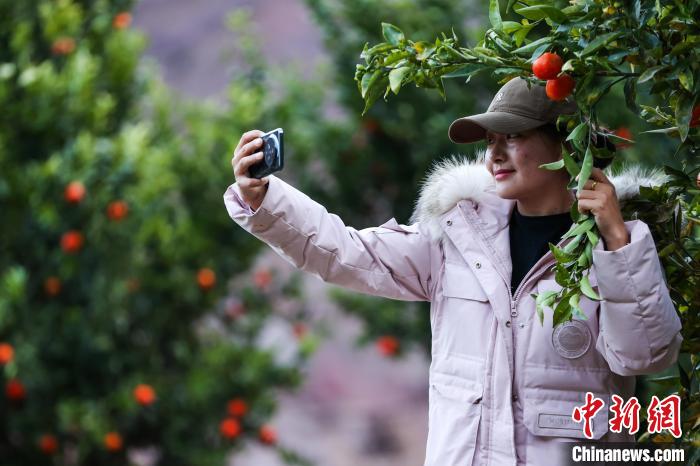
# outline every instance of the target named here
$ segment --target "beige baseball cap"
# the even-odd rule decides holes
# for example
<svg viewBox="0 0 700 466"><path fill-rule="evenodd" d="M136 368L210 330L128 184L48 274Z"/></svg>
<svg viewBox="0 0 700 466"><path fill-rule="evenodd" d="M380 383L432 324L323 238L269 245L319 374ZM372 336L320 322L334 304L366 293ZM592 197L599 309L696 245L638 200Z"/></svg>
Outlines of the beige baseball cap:
<svg viewBox="0 0 700 466"><path fill-rule="evenodd" d="M529 130L548 123L555 123L560 114L572 114L578 109L572 95L561 101L552 101L546 94L545 87L534 83L528 89L528 82L519 76L510 80L499 89L485 113L459 118L450 125L447 136L455 143L471 143L484 139L487 130L504 134Z"/></svg>

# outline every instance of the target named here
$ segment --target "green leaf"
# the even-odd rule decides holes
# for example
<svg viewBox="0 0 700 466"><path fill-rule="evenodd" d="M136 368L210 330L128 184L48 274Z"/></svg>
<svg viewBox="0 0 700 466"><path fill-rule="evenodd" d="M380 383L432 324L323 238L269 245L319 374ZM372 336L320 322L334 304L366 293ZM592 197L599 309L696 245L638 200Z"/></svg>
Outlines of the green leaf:
<svg viewBox="0 0 700 466"><path fill-rule="evenodd" d="M678 77L681 84L687 91L692 93L693 89L693 74L689 68L685 68L680 72Z"/></svg>
<svg viewBox="0 0 700 466"><path fill-rule="evenodd" d="M524 25L513 34L513 38L515 41L517 47L521 47L523 42L529 33L540 21L535 22Z"/></svg>
<svg viewBox="0 0 700 466"><path fill-rule="evenodd" d="M8 268L0 278L0 289L5 298L6 296L11 301L15 301L20 299L24 295L27 282L28 282L28 275L25 268L21 266L15 265Z"/></svg>
<svg viewBox="0 0 700 466"><path fill-rule="evenodd" d="M543 325L544 315L543 311L544 307L548 307L553 303L558 293L557 291L548 290L543 292L531 295L536 301L536 311L541 325Z"/></svg>
<svg viewBox="0 0 700 466"><path fill-rule="evenodd" d="M563 238L568 238L573 236L582 235L587 231L591 229L595 223L595 218L589 218L582 222L578 224L571 230L564 234Z"/></svg>
<svg viewBox="0 0 700 466"><path fill-rule="evenodd" d="M518 22L512 21L503 21L502 24L502 28L504 33L511 34L519 30L524 27L524 25Z"/></svg>
<svg viewBox="0 0 700 466"><path fill-rule="evenodd" d="M575 258L574 256L565 252L557 246L551 243L548 244L550 250L554 256L557 262L561 263L565 263L572 262Z"/></svg>
<svg viewBox="0 0 700 466"><path fill-rule="evenodd" d="M609 139L610 141L614 143L618 143L625 142L633 143L636 141L625 138L613 133L605 133L605 137Z"/></svg>
<svg viewBox="0 0 700 466"><path fill-rule="evenodd" d="M569 305L573 312L575 316L582 320L587 320L588 318L579 307L579 299L580 295L577 293L575 293L569 297Z"/></svg>
<svg viewBox="0 0 700 466"><path fill-rule="evenodd" d="M426 59L432 55L435 51L436 47L434 46L426 45L422 51L416 55L416 60L422 61Z"/></svg>
<svg viewBox="0 0 700 466"><path fill-rule="evenodd" d="M392 53L385 58L383 64L384 66L388 66L400 61L401 60L410 56L411 54L410 52L406 51L399 51L401 52L396 52Z"/></svg>
<svg viewBox="0 0 700 466"><path fill-rule="evenodd" d="M588 236L588 239L592 247L596 246L599 240L599 237L597 233L591 229L586 231L586 235Z"/></svg>
<svg viewBox="0 0 700 466"><path fill-rule="evenodd" d="M565 160L561 159L560 160L553 162L545 164L540 165L539 168L543 168L549 170L558 170L564 167L564 161Z"/></svg>
<svg viewBox="0 0 700 466"><path fill-rule="evenodd" d="M552 42L553 38L549 36L546 36L516 49L511 53L516 54L530 54L534 51L539 47L546 44L550 44Z"/></svg>
<svg viewBox="0 0 700 466"><path fill-rule="evenodd" d="M386 51L394 48L393 44L384 43L380 43L368 49L367 48L367 44L365 44L365 47L361 53L359 58L362 58L369 62L372 58L372 56L378 53Z"/></svg>
<svg viewBox="0 0 700 466"><path fill-rule="evenodd" d="M444 89L444 85L441 77L440 79L436 81L436 87L439 93L443 100L444 101L446 101L446 94Z"/></svg>
<svg viewBox="0 0 700 466"><path fill-rule="evenodd" d="M572 178L576 177L580 172L580 168L574 159L562 145L562 154L563 160L569 174Z"/></svg>
<svg viewBox="0 0 700 466"><path fill-rule="evenodd" d="M567 253L572 253L576 248L578 246L582 239L585 235L584 234L580 234L575 236L573 240L572 240L564 246L563 251Z"/></svg>
<svg viewBox="0 0 700 466"><path fill-rule="evenodd" d="M483 70L488 67L484 65L474 63L476 64L468 64L455 71L445 74L441 77L448 78L453 78L460 77L469 76Z"/></svg>
<svg viewBox="0 0 700 466"><path fill-rule="evenodd" d="M581 123L576 126L574 130L570 133L566 139L568 141L573 141L579 143L579 145L582 143L588 132L588 123Z"/></svg>
<svg viewBox="0 0 700 466"><path fill-rule="evenodd" d="M623 31L616 31L614 32L608 33L601 36L598 36L592 41L580 52L580 56L583 57L591 54L614 40L618 37L623 34Z"/></svg>
<svg viewBox="0 0 700 466"><path fill-rule="evenodd" d="M578 210L578 199L576 199L572 204L570 210L570 214L575 223L578 223L580 219L581 215L581 214Z"/></svg>
<svg viewBox="0 0 700 466"><path fill-rule="evenodd" d="M543 4L537 5L523 7L515 7L514 10L519 14L531 20L537 20L545 18L548 18L558 24L566 23L568 21L568 17L559 9L549 5Z"/></svg>
<svg viewBox="0 0 700 466"><path fill-rule="evenodd" d="M386 41L395 46L405 39L403 32L397 27L389 23L382 22L382 34Z"/></svg>
<svg viewBox="0 0 700 466"><path fill-rule="evenodd" d="M601 301L601 299L598 295L593 289L589 281L588 276L584 276L581 281L580 286L581 284L581 291L589 298L597 301Z"/></svg>
<svg viewBox="0 0 700 466"><path fill-rule="evenodd" d="M561 72L569 72L574 71L574 65L576 62L580 62L580 60L574 59L569 59L562 65Z"/></svg>
<svg viewBox="0 0 700 466"><path fill-rule="evenodd" d="M563 298L557 305L554 310L553 321L553 326L555 327L559 324L565 321L570 320L571 314L571 307L569 301L569 299Z"/></svg>
<svg viewBox="0 0 700 466"><path fill-rule="evenodd" d="M690 35L686 40L682 40L673 47L669 54L671 56L675 56L680 55L685 52L696 47L697 47L697 42L690 39Z"/></svg>
<svg viewBox="0 0 700 466"><path fill-rule="evenodd" d="M532 63L543 54L550 48L550 44L543 44L534 51L531 56L528 62Z"/></svg>
<svg viewBox="0 0 700 466"><path fill-rule="evenodd" d="M692 115L692 111L695 101L694 97L684 94L679 97L676 103L675 112L675 116L681 140L684 141L687 137L689 130L689 126Z"/></svg>
<svg viewBox="0 0 700 466"><path fill-rule="evenodd" d="M641 84L648 81L653 78L656 73L661 70L665 68L665 66L659 65L658 66L654 66L645 70L637 79L637 84Z"/></svg>
<svg viewBox="0 0 700 466"><path fill-rule="evenodd" d="M586 246L584 252L586 259L586 267L588 267L591 263L592 265L592 247L590 242L586 244Z"/></svg>
<svg viewBox="0 0 700 466"><path fill-rule="evenodd" d="M555 279L556 283L563 287L567 287L568 285L569 273L567 268L561 264L557 263L555 267Z"/></svg>
<svg viewBox="0 0 700 466"><path fill-rule="evenodd" d="M389 81L391 89L394 93L394 94L398 94L402 84L403 79L410 73L411 67L401 67L392 70L389 74Z"/></svg>
<svg viewBox="0 0 700 466"><path fill-rule="evenodd" d="M646 378L646 380L656 383L665 384L670 383L672 382L674 386L677 385L679 378L678 376L671 375L669 376L662 376L650 378Z"/></svg>
<svg viewBox="0 0 700 466"><path fill-rule="evenodd" d="M686 390L690 391L690 378L689 378L687 373L682 366L682 365L679 360L677 363L678 370L679 368L679 373L681 384Z"/></svg>
<svg viewBox="0 0 700 466"><path fill-rule="evenodd" d="M382 94L385 88L388 83L388 78L384 77L381 80L371 83L365 97L365 106L361 115L365 115L365 114L373 104Z"/></svg>
<svg viewBox="0 0 700 466"><path fill-rule="evenodd" d="M607 58L608 61L611 62L618 64L624 58L630 54L629 50L623 50L609 55Z"/></svg>
<svg viewBox="0 0 700 466"><path fill-rule="evenodd" d="M490 0L489 11L489 17L492 27L497 30L502 30L503 26L501 17L500 13L499 0Z"/></svg>
<svg viewBox="0 0 700 466"><path fill-rule="evenodd" d="M551 290L547 290L542 292L541 292L536 295L536 302L541 304L545 306L551 304L554 298L558 293L559 292Z"/></svg>
<svg viewBox="0 0 700 466"><path fill-rule="evenodd" d="M653 130L649 130L640 132L639 134L654 133L666 134L673 135L673 133L679 133L679 128L675 126L671 127L663 128Z"/></svg>
<svg viewBox="0 0 700 466"><path fill-rule="evenodd" d="M368 91L371 87L382 74L382 69L377 69L372 74L368 73L364 74L361 80L361 95L364 99Z"/></svg>
<svg viewBox="0 0 700 466"><path fill-rule="evenodd" d="M578 192L582 191L585 183L589 178L592 170L593 164L593 156L589 144L586 150L580 174L579 175L577 188Z"/></svg>
<svg viewBox="0 0 700 466"><path fill-rule="evenodd" d="M673 252L677 249L677 244L675 243L671 243L666 246L660 251L659 252L659 257L663 258L667 256Z"/></svg>
<svg viewBox="0 0 700 466"><path fill-rule="evenodd" d="M543 325L544 315L542 307L542 305L538 303L537 305L536 303L536 312L541 326Z"/></svg>
<svg viewBox="0 0 700 466"><path fill-rule="evenodd" d="M580 255L577 261L577 265L582 268L587 268L589 267L591 262L588 257L584 250L584 254ZM590 243L589 242L586 246L587 249L590 245Z"/></svg>

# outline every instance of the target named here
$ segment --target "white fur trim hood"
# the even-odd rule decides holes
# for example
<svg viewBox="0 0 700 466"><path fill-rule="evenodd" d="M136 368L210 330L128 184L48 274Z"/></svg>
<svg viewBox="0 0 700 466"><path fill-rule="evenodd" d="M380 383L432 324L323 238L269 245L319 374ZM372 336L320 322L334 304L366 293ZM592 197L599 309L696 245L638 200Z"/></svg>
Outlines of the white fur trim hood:
<svg viewBox="0 0 700 466"><path fill-rule="evenodd" d="M455 206L460 200L467 199L479 203L485 196L494 195L495 182L484 161L485 153L482 151L477 154L476 160L471 160L464 156L452 156L435 163L422 182L419 196L410 220L411 224L418 222L426 226L431 237L440 239L442 232L440 217ZM658 186L667 182L669 178L660 168L647 169L638 165L625 165L614 175L607 167L604 172L614 186L621 207L626 201L639 195L639 186Z"/></svg>

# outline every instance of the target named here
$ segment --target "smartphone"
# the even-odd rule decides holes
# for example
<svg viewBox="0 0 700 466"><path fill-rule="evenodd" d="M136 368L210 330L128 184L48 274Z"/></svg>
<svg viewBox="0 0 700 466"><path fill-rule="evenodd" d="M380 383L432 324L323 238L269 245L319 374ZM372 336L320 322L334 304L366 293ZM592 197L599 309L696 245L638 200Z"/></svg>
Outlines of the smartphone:
<svg viewBox="0 0 700 466"><path fill-rule="evenodd" d="M248 171L250 177L258 179L262 178L272 173L282 170L284 161L284 150L283 139L284 133L282 128L277 128L262 135L263 145L262 151L263 153L263 159L250 167Z"/></svg>

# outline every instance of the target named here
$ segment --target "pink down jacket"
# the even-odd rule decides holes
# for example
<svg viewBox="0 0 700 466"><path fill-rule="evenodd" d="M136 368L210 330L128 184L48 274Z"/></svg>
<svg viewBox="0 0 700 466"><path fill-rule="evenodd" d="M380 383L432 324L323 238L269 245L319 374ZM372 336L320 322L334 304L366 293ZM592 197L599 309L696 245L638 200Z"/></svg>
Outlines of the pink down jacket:
<svg viewBox="0 0 700 466"><path fill-rule="evenodd" d="M601 240L594 249L590 280L602 301L581 298L580 307L587 316L553 332L551 310L546 308L544 326L539 323L531 293L560 289L551 270L555 258L548 251L527 274L513 296L510 290L511 267L508 222L515 201L499 198L494 191L493 178L482 163L452 158L436 164L424 183L410 225L399 224L394 218L379 226L357 230L275 175L270 175L268 191L256 212L243 202L237 184L230 185L223 196L227 210L234 222L267 244L292 265L330 283L362 293L406 301L429 301L432 336L431 363L429 369L429 425L424 466L523 465L566 464L568 454L562 443L585 439L581 424L572 420L573 407L583 405L588 391L606 403L592 421L593 436L598 442L634 441L633 434L609 432L611 395L616 394L626 400L634 395L635 375L659 372L675 363L682 340L681 323L670 298L659 257L648 226L638 219L625 222L631 242L616 251L606 251ZM663 175L657 171L648 174L633 166L615 177L608 174L621 203L638 194L638 186L663 183ZM639 400L645 410L650 400Z"/></svg>

